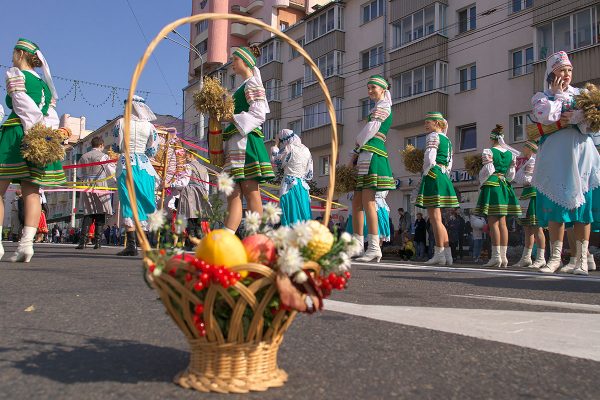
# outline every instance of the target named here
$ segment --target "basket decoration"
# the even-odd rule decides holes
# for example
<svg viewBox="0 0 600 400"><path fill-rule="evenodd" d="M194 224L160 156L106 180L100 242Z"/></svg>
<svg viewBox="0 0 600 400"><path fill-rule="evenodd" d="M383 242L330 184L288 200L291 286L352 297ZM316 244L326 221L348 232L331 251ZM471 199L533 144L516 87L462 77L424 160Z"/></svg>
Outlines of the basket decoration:
<svg viewBox="0 0 600 400"><path fill-rule="evenodd" d="M584 111L584 120L588 125L591 132L596 132L600 131L600 89L592 83L587 83L579 95L574 96L575 109ZM553 133L565 127L559 121L549 125L545 125L536 122L529 116L530 123L527 127L527 131L528 139L534 141L538 140L542 137Z"/></svg>
<svg viewBox="0 0 600 400"><path fill-rule="evenodd" d="M222 85L217 77L204 77L202 88L194 94L194 103L196 110L200 113L209 115L209 134L208 138L209 142L209 158L212 164L220 167L224 165L224 160L223 138L221 121L226 120L231 120L234 110L234 104L231 94Z"/></svg>
<svg viewBox="0 0 600 400"><path fill-rule="evenodd" d="M271 204L265 205L262 217L250 212L246 214L244 241L226 230L214 230L197 242L195 256L181 252L182 243L152 251L139 219L130 158L124 157L127 170L126 183L140 244L144 252L144 276L148 284L157 291L169 315L189 340L191 355L189 367L175 378L176 383L187 388L225 393L242 393L284 385L288 375L277 366L277 352L286 331L297 313L284 305L284 284L292 285L300 299L307 295L318 300L317 308L322 307L322 301L335 289L345 289L349 275L350 256L361 247L347 233L336 238L326 227L329 221L335 185L335 174L330 174L323 224L310 221L290 227L272 228L279 223L281 210ZM208 20L224 19L255 25L278 36L301 54L313 72L325 96L326 107L331 120L331 161L335 166L337 157L337 124L332 100L321 73L312 59L295 41L280 31L253 18L238 15L206 13L180 19L164 27L149 45L134 71L125 112L124 152L130 153L131 99L147 61L161 40L180 25ZM184 221L177 219L172 227L163 211L157 211L147 220L150 230L163 232L165 245L181 238L186 227ZM233 190L233 179L222 172L217 178L219 190L227 195Z"/></svg>
<svg viewBox="0 0 600 400"><path fill-rule="evenodd" d="M412 145L408 145L401 152L403 160L406 170L412 173L417 174L421 174L423 169L424 161L424 151L415 147Z"/></svg>

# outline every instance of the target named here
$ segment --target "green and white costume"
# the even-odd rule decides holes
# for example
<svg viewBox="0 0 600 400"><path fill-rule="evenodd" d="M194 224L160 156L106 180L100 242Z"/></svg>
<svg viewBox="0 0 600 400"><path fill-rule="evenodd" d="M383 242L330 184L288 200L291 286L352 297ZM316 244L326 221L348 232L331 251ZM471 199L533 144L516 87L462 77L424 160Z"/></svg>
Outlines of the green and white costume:
<svg viewBox="0 0 600 400"><path fill-rule="evenodd" d="M523 164L516 173L514 181L517 184L523 185L523 189L520 198L519 198L522 210L526 210L526 214L518 222L523 226L538 226L539 224L536 214L536 201L537 193L535 188L531 184L533 173L534 172L536 155L534 154Z"/></svg>
<svg viewBox="0 0 600 400"><path fill-rule="evenodd" d="M477 205L474 212L479 215L494 216L521 216L521 209L517 197L510 183L513 179L515 175L515 158L512 152L502 147L494 147L490 149L484 149L482 154L483 166L479 176L481 187Z"/></svg>

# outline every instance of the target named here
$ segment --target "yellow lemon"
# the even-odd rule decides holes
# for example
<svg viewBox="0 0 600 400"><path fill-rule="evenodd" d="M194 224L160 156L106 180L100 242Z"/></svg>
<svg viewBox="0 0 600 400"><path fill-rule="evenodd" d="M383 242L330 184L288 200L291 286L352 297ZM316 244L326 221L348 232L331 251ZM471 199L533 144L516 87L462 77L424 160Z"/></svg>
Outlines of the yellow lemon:
<svg viewBox="0 0 600 400"><path fill-rule="evenodd" d="M211 265L218 266L223 266L227 268L248 263L247 254L242 242L235 234L223 229L219 229L212 231L201 240L196 249L196 257Z"/></svg>

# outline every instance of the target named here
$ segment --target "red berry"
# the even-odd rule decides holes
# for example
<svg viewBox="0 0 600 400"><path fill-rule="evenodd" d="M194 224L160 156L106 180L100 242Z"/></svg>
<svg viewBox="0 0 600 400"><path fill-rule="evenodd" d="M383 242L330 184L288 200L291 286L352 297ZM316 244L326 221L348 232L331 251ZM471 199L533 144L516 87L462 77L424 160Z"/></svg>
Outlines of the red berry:
<svg viewBox="0 0 600 400"><path fill-rule="evenodd" d="M174 267L170 269L168 273L169 273L170 276L175 277L176 275L177 269Z"/></svg>
<svg viewBox="0 0 600 400"><path fill-rule="evenodd" d="M153 263L149 268L149 272L152 273L153 273L156 267Z"/></svg>
<svg viewBox="0 0 600 400"><path fill-rule="evenodd" d="M195 315L192 317L194 325L198 325L201 321L200 317L197 315Z"/></svg>
<svg viewBox="0 0 600 400"><path fill-rule="evenodd" d="M346 283L346 279L343 277L339 277L338 279L338 283L342 285L343 287Z"/></svg>
<svg viewBox="0 0 600 400"><path fill-rule="evenodd" d="M335 273L331 272L328 276L328 279L330 283L334 283L336 281L337 277Z"/></svg>
<svg viewBox="0 0 600 400"><path fill-rule="evenodd" d="M203 290L204 288L203 282L199 281L194 284L194 290L199 291Z"/></svg>
<svg viewBox="0 0 600 400"><path fill-rule="evenodd" d="M198 315L202 314L204 310L204 308L203 304L197 304L195 307L195 314Z"/></svg>
<svg viewBox="0 0 600 400"><path fill-rule="evenodd" d="M207 334L205 329L201 329L203 330L199 330L199 332L200 336L204 337Z"/></svg>
<svg viewBox="0 0 600 400"><path fill-rule="evenodd" d="M166 255L166 251L165 249L161 249L159 252L159 254L163 256Z"/></svg>
<svg viewBox="0 0 600 400"><path fill-rule="evenodd" d="M185 277L185 281L188 282L192 281L193 278L191 273L186 273Z"/></svg>
<svg viewBox="0 0 600 400"><path fill-rule="evenodd" d="M344 274L344 276L347 278L345 279L350 279L351 277L351 273L349 271L345 271Z"/></svg>
<svg viewBox="0 0 600 400"><path fill-rule="evenodd" d="M205 285L209 282L210 276L205 272L200 275L200 281Z"/></svg>
<svg viewBox="0 0 600 400"><path fill-rule="evenodd" d="M235 277L237 281L241 280L241 278L242 278L240 273L236 272L235 275Z"/></svg>

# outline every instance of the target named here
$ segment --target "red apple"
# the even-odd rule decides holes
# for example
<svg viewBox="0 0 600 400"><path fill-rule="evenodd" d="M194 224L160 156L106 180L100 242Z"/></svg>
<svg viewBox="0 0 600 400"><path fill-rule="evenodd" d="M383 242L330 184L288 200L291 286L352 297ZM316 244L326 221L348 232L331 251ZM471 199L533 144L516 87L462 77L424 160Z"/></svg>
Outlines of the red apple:
<svg viewBox="0 0 600 400"><path fill-rule="evenodd" d="M249 262L258 263L268 266L272 266L276 259L276 249L273 241L263 234L256 234L247 237L241 241L246 251Z"/></svg>

